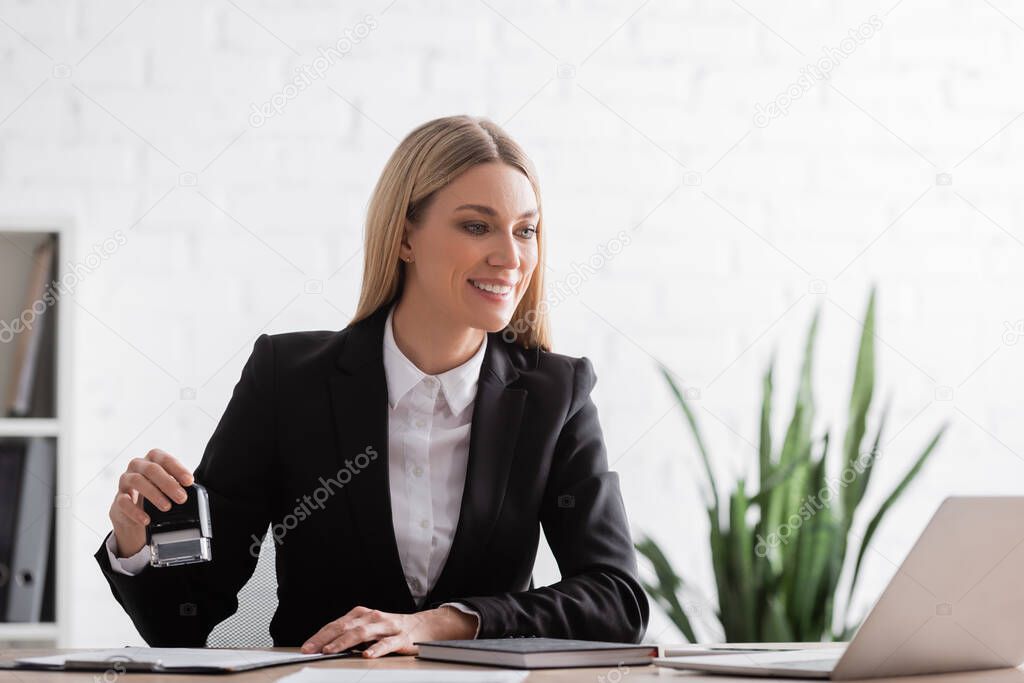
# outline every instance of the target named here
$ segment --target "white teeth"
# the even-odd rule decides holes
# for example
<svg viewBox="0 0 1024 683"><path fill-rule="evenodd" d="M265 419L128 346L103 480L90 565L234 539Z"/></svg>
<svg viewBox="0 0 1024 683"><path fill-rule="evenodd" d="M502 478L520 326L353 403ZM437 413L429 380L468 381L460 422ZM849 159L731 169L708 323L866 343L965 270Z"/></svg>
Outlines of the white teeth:
<svg viewBox="0 0 1024 683"><path fill-rule="evenodd" d="M512 291L512 287L507 285L495 285L480 283L474 281L470 282L476 287L483 290L501 295L507 294Z"/></svg>

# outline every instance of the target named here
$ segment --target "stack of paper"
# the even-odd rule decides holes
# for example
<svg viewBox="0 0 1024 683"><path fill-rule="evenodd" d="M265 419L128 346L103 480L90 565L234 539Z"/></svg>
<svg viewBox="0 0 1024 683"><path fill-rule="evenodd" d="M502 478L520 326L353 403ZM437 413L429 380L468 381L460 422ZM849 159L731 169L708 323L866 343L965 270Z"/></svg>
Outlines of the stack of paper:
<svg viewBox="0 0 1024 683"><path fill-rule="evenodd" d="M379 669L353 668L319 668L305 667L299 672L278 679L278 683L465 683L521 683L528 675L528 671L496 671L474 670L430 669L403 670L384 668L388 663L384 660Z"/></svg>

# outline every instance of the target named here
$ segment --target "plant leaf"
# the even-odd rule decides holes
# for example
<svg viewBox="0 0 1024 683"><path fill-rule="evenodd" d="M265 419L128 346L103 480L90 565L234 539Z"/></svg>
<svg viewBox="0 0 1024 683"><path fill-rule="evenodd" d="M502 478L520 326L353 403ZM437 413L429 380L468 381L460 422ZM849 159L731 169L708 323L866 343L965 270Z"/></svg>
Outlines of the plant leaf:
<svg viewBox="0 0 1024 683"><path fill-rule="evenodd" d="M811 457L811 439L810 435L814 412L813 395L811 388L813 352L821 309L815 311L807 334L793 414L785 436L779 458L778 467L783 468L793 467L794 471L785 484L779 486L771 498L767 523L767 531L780 527L783 520L788 519L799 507L806 483L807 467ZM785 549L770 555L785 574L787 562Z"/></svg>
<svg viewBox="0 0 1024 683"><path fill-rule="evenodd" d="M875 307L876 294L874 287L870 294L859 344L848 413L848 421L843 446L843 469L853 468L860 455L860 448L866 429L866 420L873 394L875 367L874 361ZM844 530L848 530L863 493L863 488L846 488L847 493L842 496Z"/></svg>
<svg viewBox="0 0 1024 683"><path fill-rule="evenodd" d="M855 480L848 485L849 495L856 497L856 504L854 508L854 513L859 506L868 486L878 454L890 410L891 401L887 401L886 405L883 410L870 452L863 462L863 469ZM847 550L849 533L852 525L852 513L844 524L842 535L842 552L845 559ZM849 585L846 602L846 610L848 616L856 581L855 575Z"/></svg>
<svg viewBox="0 0 1024 683"><path fill-rule="evenodd" d="M943 424L931 441L914 463L910 469L881 505L867 527L859 549L851 582L851 596L857 581L864 556L871 540L886 513L914 479L939 442L949 424Z"/></svg>
<svg viewBox="0 0 1024 683"><path fill-rule="evenodd" d="M769 596L766 605L762 622L761 642L793 642L795 638L791 627L786 618L785 612L780 602L776 596Z"/></svg>
<svg viewBox="0 0 1024 683"><path fill-rule="evenodd" d="M719 496L715 479L712 470L708 453L695 418L686 401L673 379L668 369L664 365L659 365L660 370L668 383L689 424L706 472L712 494L713 507L717 516L719 508Z"/></svg>
<svg viewBox="0 0 1024 683"><path fill-rule="evenodd" d="M814 464L797 514L802 521L796 539L793 569L788 581L789 586L787 611L797 639L801 640L812 639L817 631L815 625L821 618L817 597L827 573L831 552L829 545L836 536L831 509L821 501L822 493L828 486L826 475L826 457L828 450L828 433L823 440L822 454Z"/></svg>
<svg viewBox="0 0 1024 683"><path fill-rule="evenodd" d="M744 631L738 639L742 642L749 642L757 637L753 630L758 622L755 595L753 558L754 546L751 533L746 522L748 504L745 492L745 482L741 478L730 498L730 513L729 534L731 543L730 562L737 598L737 612Z"/></svg>
<svg viewBox="0 0 1024 683"><path fill-rule="evenodd" d="M639 542L635 544L636 549L649 560L657 578L657 585L644 582L644 588L651 596L655 598L691 644L697 642L690 620L678 598L678 591L683 585L682 579L677 575L661 549L653 539L646 537Z"/></svg>
<svg viewBox="0 0 1024 683"><path fill-rule="evenodd" d="M762 382L762 399L760 423L759 454L759 474L760 492L764 492L768 488L767 484L772 475L771 448L771 431L770 424L773 387L773 372L774 360L769 365Z"/></svg>

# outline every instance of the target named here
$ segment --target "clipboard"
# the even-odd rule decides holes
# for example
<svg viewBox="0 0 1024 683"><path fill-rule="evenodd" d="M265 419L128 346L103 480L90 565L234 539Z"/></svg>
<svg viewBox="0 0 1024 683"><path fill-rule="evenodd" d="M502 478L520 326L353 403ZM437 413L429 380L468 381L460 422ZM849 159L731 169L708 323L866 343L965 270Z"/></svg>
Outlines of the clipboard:
<svg viewBox="0 0 1024 683"><path fill-rule="evenodd" d="M208 674L226 674L282 665L302 664L361 654L362 648L358 647L334 654L306 654L260 650L196 648L156 648L126 647L120 649L87 651L55 655L23 657L0 662L0 669L58 671L115 671L119 673Z"/></svg>

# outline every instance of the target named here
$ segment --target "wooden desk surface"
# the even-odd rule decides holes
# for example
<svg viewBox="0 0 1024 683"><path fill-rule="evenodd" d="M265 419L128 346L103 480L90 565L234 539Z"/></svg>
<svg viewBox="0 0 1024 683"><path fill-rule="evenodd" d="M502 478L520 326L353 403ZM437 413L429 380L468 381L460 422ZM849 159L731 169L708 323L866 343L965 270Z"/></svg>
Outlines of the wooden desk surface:
<svg viewBox="0 0 1024 683"><path fill-rule="evenodd" d="M279 666L225 675L197 675L130 673L104 676L103 672L57 672L14 670L0 670L0 683L272 683L283 676L299 671L304 666L319 668L351 668L371 670L448 669L485 671L483 667L420 660L412 656L388 656L376 659L358 657L329 660L316 663ZM561 683L590 681L596 683L668 683L675 680L691 683L750 683L754 681L807 683L807 679L756 678L701 674L694 672L685 672L650 665L639 667L625 667L621 670L606 667L592 668L533 670L525 680L529 683ZM1000 670L884 679L873 679L873 683L1024 683L1021 669ZM7 649L0 652L0 660L71 652L76 650L34 649ZM289 648L277 648L282 651L295 651ZM128 677L123 681L117 680L122 676Z"/></svg>
<svg viewBox="0 0 1024 683"><path fill-rule="evenodd" d="M358 657L333 659L314 663L277 666L232 674L210 675L129 673L118 675L92 671L72 672L13 670L0 670L0 683L272 683L283 676L300 671L304 666L329 669L350 668L372 670L447 669L491 671L496 669L452 663L421 660L413 656L392 656L373 659ZM587 681L613 683L638 683L651 680L658 680L664 683L665 678L659 678L658 666L649 665L641 667L628 667L618 671L606 667L590 668L533 670L526 680L530 683L563 683L569 681ZM36 649L9 650L0 651L0 661L29 656L40 656L75 650ZM274 648L283 651L295 651L295 648ZM675 672L665 671L670 676Z"/></svg>

